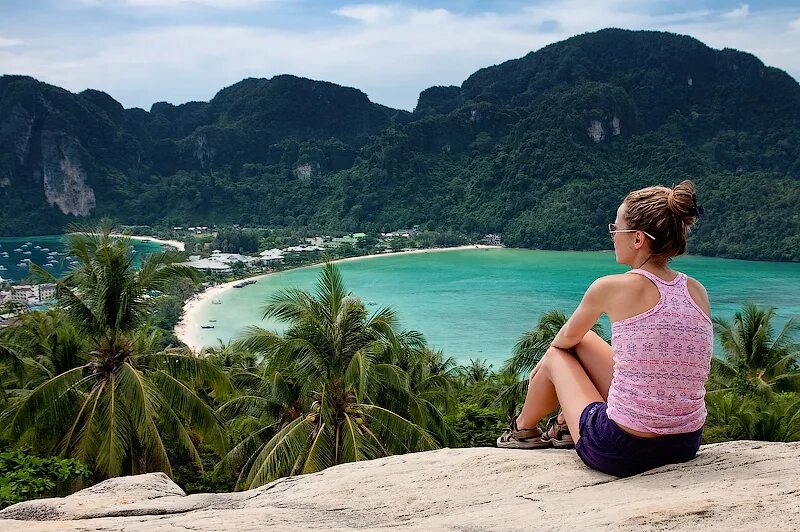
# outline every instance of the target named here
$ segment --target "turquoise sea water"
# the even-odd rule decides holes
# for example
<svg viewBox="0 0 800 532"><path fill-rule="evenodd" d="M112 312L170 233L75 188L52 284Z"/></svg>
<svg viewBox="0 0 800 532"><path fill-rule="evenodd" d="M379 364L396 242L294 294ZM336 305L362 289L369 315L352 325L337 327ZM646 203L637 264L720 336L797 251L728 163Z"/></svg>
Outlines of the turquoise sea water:
<svg viewBox="0 0 800 532"><path fill-rule="evenodd" d="M533 328L543 312L557 308L570 315L591 282L600 276L627 271L627 267L616 264L614 252L566 252L508 249L477 249L429 253L396 255L339 263L347 288L366 302L374 301L377 305L368 307L372 312L387 304L395 309L404 328L421 331L432 346L463 363L472 358L486 359L497 368L508 358L521 334ZM673 260L672 267L699 280L709 292L713 316L731 317L744 301L777 307L779 326L792 316L800 317L800 264L746 261L689 256ZM191 325L190 334L208 346L239 336L248 324L281 330L281 324L259 319L266 299L278 290L291 287L313 290L321 265L272 274L247 287L229 290L217 298L222 304L204 302L198 313L200 319ZM604 315L601 322L610 333L609 321ZM201 325L212 325L215 329L200 329Z"/></svg>
<svg viewBox="0 0 800 532"><path fill-rule="evenodd" d="M58 278L70 268L70 260L66 256L63 235L53 235L51 236L16 237L0 237L0 278L15 281L28 277L30 273L26 259L43 267ZM137 253L143 256L149 253L161 251L162 247L159 243L134 240L133 244Z"/></svg>

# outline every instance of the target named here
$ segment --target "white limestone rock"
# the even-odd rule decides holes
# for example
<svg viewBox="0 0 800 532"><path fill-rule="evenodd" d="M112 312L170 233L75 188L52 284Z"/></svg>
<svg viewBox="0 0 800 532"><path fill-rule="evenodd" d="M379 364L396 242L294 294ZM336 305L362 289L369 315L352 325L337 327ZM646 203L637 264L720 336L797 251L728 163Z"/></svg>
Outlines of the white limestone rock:
<svg viewBox="0 0 800 532"><path fill-rule="evenodd" d="M95 196L94 191L86 182L87 177L82 168L78 155L80 148L78 141L59 132L42 131L42 172L45 197L49 204L57 206L62 213L77 216L87 216L95 206Z"/></svg>
<svg viewBox="0 0 800 532"><path fill-rule="evenodd" d="M601 120L592 120L587 131L589 136L595 143L599 143L601 141L605 138L605 131L602 124Z"/></svg>
<svg viewBox="0 0 800 532"><path fill-rule="evenodd" d="M0 511L0 530L50 531L115 530L156 532L162 530L229 531L356 530L602 530L800 530L800 443L773 443L742 441L703 446L694 461L662 467L624 480L588 469L572 450L504 450L491 448L445 449L341 465L315 474L282 479L257 489L238 493L187 495L164 475L159 473L110 480L65 498L28 501Z"/></svg>

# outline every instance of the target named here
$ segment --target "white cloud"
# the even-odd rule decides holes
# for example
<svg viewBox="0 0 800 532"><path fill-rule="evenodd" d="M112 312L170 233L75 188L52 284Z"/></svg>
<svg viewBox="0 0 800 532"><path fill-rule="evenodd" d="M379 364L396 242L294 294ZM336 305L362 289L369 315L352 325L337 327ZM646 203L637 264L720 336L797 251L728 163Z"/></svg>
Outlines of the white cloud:
<svg viewBox="0 0 800 532"><path fill-rule="evenodd" d="M347 18L354 19L367 24L386 23L396 18L402 12L397 6L369 4L361 4L359 5L351 5L342 7L333 11L333 13Z"/></svg>
<svg viewBox="0 0 800 532"><path fill-rule="evenodd" d="M733 19L747 17L749 13L749 4L740 4L738 8L732 10L724 14L723 17L730 19Z"/></svg>
<svg viewBox="0 0 800 532"><path fill-rule="evenodd" d="M194 25L149 27L111 36L52 34L32 36L26 48L0 48L0 72L25 73L74 91L90 87L106 91L127 106L149 107L154 101L165 100L179 103L191 100L208 100L220 89L245 77L270 77L284 72L361 89L374 101L394 107L413 109L419 92L433 85L458 85L475 70L511 59L573 35L610 26L634 29L655 29L691 35L715 48L730 47L754 53L766 63L786 70L800 78L800 40L786 21L800 27L800 8L749 13L748 17L728 18L721 13L702 10L664 13L662 0L615 0L601 5L570 0L550 0L512 12L459 14L442 9L424 9L394 4L386 7L373 4L344 5L334 12L338 23L325 29L281 29L253 26ZM342 24L341 16L356 23Z"/></svg>
<svg viewBox="0 0 800 532"><path fill-rule="evenodd" d="M789 29L792 31L800 31L800 18L798 18L789 23Z"/></svg>
<svg viewBox="0 0 800 532"><path fill-rule="evenodd" d="M238 9L258 7L268 2L270 0L125 0L125 4L134 7L168 8L185 7L206 7L222 9Z"/></svg>
<svg viewBox="0 0 800 532"><path fill-rule="evenodd" d="M20 46L26 44L25 42L17 39L9 38L4 37L0 36L0 48L5 47L13 47Z"/></svg>
<svg viewBox="0 0 800 532"><path fill-rule="evenodd" d="M166 10L170 10L178 8L184 8L188 9L201 7L225 10L248 9L257 8L269 3L273 3L281 0L70 0L71 3L86 7L117 7L144 8Z"/></svg>

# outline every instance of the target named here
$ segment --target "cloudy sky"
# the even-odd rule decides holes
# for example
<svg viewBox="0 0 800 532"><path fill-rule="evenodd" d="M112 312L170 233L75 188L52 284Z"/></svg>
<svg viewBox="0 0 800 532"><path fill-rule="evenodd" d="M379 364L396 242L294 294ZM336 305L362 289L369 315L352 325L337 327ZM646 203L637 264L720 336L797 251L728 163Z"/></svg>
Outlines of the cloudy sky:
<svg viewBox="0 0 800 532"><path fill-rule="evenodd" d="M503 0L401 1L360 3L312 0L0 0L0 74L26 74L73 91L94 88L108 92L125 106L149 108L155 101L181 102L210 99L219 90L246 77L270 77L283 72L363 89L371 100L388 106L412 110L420 91L432 85L458 85L476 69L512 59L569 36L606 27L665 30L694 36L714 48L727 47L747 51L800 79L800 0L742 3L734 1L634 0L584 1L568 0L519 1Z"/></svg>

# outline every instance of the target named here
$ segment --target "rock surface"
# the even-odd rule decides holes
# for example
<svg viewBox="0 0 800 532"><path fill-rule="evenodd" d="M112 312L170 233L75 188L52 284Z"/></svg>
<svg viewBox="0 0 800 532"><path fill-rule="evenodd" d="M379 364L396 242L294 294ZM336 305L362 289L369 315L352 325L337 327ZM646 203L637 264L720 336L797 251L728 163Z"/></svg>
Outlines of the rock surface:
<svg viewBox="0 0 800 532"><path fill-rule="evenodd" d="M50 531L121 530L129 531L190 530L215 531L401 529L430 530L676 530L800 530L800 443L771 443L744 441L703 446L694 461L666 466L622 480L586 468L572 450L515 451L488 448L448 449L343 465L315 474L278 480L258 489L237 493L187 495L162 473L112 479L64 498L31 501L15 505L0 512L0 530Z"/></svg>

